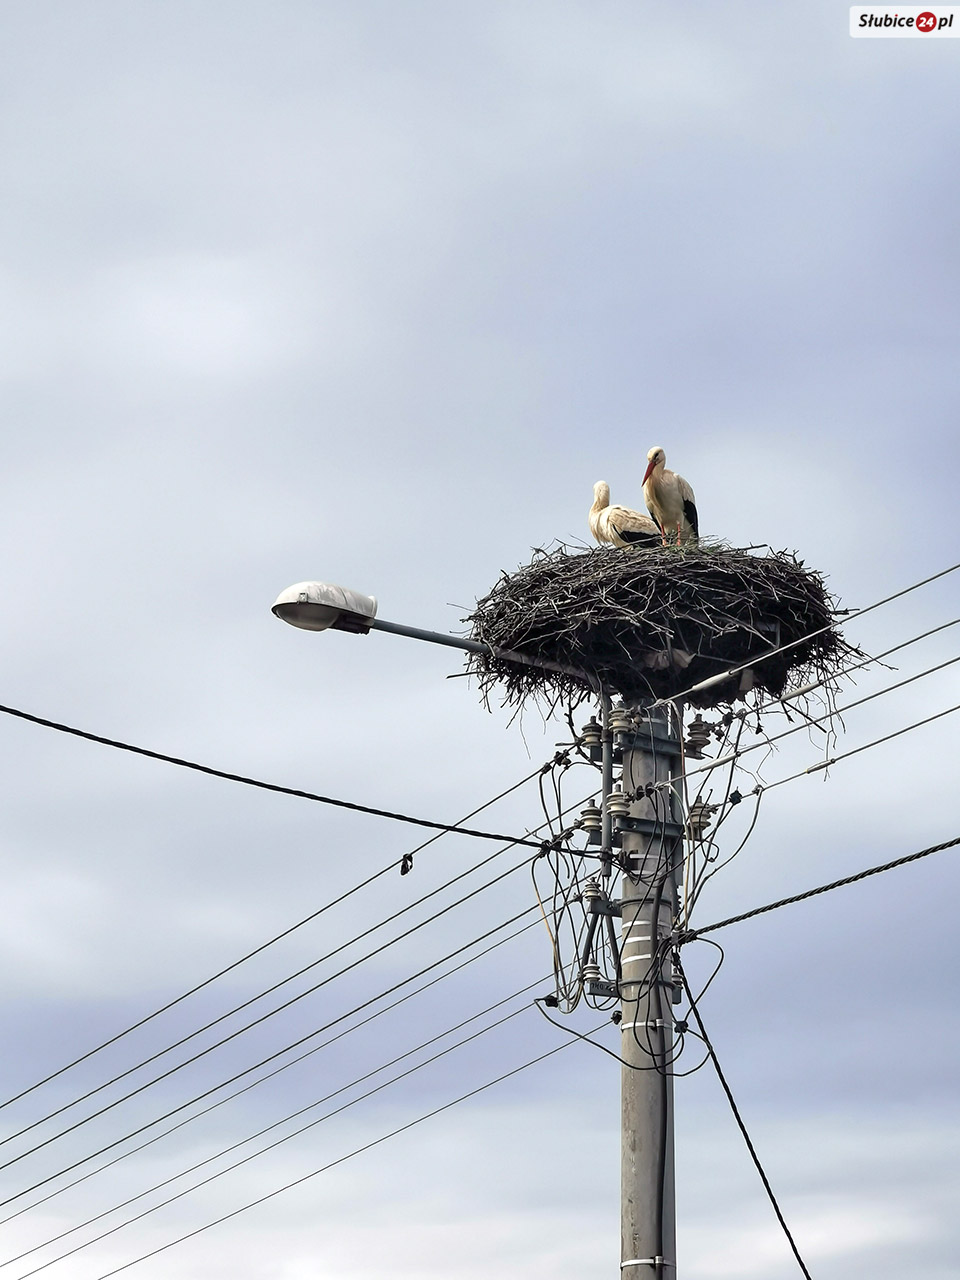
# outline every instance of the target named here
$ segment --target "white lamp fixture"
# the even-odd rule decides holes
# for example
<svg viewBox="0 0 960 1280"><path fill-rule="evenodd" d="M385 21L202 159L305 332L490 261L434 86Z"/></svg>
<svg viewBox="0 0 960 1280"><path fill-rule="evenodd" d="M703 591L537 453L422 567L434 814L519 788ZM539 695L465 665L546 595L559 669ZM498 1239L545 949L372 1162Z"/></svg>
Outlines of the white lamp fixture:
<svg viewBox="0 0 960 1280"><path fill-rule="evenodd" d="M362 634L368 633L374 625L377 609L377 599L337 585L320 582L300 582L280 593L271 610L278 618L298 628L314 631L333 629Z"/></svg>

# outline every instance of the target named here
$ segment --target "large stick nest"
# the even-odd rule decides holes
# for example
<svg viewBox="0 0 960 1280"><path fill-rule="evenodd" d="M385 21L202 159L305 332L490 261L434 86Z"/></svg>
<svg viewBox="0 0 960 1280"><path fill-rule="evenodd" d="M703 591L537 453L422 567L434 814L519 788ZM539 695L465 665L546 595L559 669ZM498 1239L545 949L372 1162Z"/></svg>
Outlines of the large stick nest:
<svg viewBox="0 0 960 1280"><path fill-rule="evenodd" d="M547 707L574 706L601 687L628 700L671 697L720 672L749 663L751 669L687 698L696 708L731 704L753 687L779 699L786 689L820 681L832 693L842 664L857 652L843 638L835 624L836 608L819 574L785 551L762 556L702 543L697 548L613 549L578 550L563 546L535 552L532 562L511 574L505 573L468 618L472 637L492 647L569 669L565 672L524 665L499 656L479 654L470 659L486 702L499 689L503 704L521 709L531 700ZM787 645L792 646L760 662L763 655Z"/></svg>

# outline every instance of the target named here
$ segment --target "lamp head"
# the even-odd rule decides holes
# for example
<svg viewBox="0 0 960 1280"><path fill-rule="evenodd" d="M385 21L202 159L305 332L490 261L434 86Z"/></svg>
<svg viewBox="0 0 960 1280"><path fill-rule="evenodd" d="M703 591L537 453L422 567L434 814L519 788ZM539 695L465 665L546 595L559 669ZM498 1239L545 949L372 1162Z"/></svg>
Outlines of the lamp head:
<svg viewBox="0 0 960 1280"><path fill-rule="evenodd" d="M337 585L318 582L303 582L292 585L280 594L272 607L272 612L280 619L299 628L314 631L333 629L363 634L370 632L377 610L376 599Z"/></svg>

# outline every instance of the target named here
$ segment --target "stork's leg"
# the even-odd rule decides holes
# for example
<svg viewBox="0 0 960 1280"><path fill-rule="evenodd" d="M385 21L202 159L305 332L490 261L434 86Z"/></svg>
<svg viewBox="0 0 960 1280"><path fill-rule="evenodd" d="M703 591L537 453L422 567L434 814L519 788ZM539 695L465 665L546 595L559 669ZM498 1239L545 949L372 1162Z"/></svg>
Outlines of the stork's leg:
<svg viewBox="0 0 960 1280"><path fill-rule="evenodd" d="M682 526L680 521L678 521L677 526L677 546L681 546L681 534Z"/></svg>

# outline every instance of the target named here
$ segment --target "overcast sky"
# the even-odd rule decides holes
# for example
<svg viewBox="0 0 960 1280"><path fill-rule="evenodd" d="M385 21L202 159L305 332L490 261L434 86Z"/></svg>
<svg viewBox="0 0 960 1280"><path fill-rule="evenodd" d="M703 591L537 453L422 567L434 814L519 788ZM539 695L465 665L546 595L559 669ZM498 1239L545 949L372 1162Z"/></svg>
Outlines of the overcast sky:
<svg viewBox="0 0 960 1280"><path fill-rule="evenodd" d="M269 606L287 584L318 577L378 596L383 618L455 632L478 598L540 545L585 539L593 481L608 479L615 500L638 506L646 452L657 443L694 485L707 534L797 551L848 608L863 608L960 560L956 520L960 41L850 39L847 5L578 3L333 0L0 0L0 353L4 628L0 704L231 772L441 821L455 821L539 767L569 735L563 722L486 710L454 652L388 636L310 635L279 625ZM619 1273L618 1065L549 1025L530 1006L498 1030L41 1274L92 1280L344 1156L561 1044L563 1051L473 1099L129 1270L144 1280L372 1280L381 1276L593 1280ZM9 1098L386 867L426 837L415 829L191 773L2 715L1 1096ZM801 1251L817 1280L957 1275L959 964L948 906L960 889L957 851L723 931L726 962L701 1011ZM44 1180L420 971L534 904L528 870L452 905L524 857L487 841L447 837L418 854L412 876L391 872L106 1052L0 1112L11 1134L342 945L284 993L330 984L202 1061L1 1171L8 1215L91 1169ZM701 924L956 836L957 720L949 716L767 794L752 839L700 903ZM0 1263L159 1183L545 977L552 963L547 933L533 929L321 1053L3 1226ZM710 1067L677 1084L679 1261L682 1280L788 1280L798 1274ZM849 713L836 752L868 743L960 702L956 665ZM848 640L875 654L955 617L958 578L950 576L848 624ZM956 656L958 633L947 629L858 677L848 701ZM222 1166L222 1161L3 1270L12 1279ZM488 831L520 834L543 819L534 782L473 820ZM2 1149L8 1160L150 1077L144 1070ZM823 758L816 735L796 734L762 769L769 784ZM688 948L688 969L705 980L714 961L706 945ZM361 964L361 957L443 908L442 917ZM595 785L581 768L564 783L571 804ZM551 989L544 981L461 1036ZM410 904L409 913L360 942L357 935ZM380 1074L305 1119L384 1081ZM411 906L461 872L463 882Z"/></svg>

